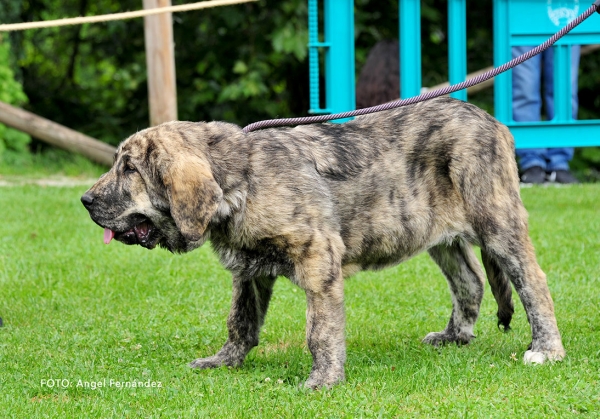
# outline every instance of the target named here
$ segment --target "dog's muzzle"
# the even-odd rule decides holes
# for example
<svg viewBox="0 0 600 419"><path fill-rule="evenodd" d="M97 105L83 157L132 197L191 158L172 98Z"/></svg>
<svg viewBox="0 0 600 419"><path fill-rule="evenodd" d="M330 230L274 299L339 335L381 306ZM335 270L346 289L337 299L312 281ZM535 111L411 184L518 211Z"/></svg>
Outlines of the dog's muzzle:
<svg viewBox="0 0 600 419"><path fill-rule="evenodd" d="M137 244L150 249L154 248L160 240L160 236L152 222L140 214L136 214L133 227L117 231L107 227L104 222L100 222L94 218L94 204L96 200L92 194L86 192L81 198L81 202L88 211L93 220L102 227L104 227L104 243L108 244L114 239L128 245L133 245Z"/></svg>

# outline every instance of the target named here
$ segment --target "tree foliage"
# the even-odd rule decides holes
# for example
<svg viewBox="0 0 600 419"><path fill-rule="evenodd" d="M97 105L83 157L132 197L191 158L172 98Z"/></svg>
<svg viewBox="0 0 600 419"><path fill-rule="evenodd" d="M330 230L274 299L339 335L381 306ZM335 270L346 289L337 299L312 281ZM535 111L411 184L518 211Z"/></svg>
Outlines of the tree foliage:
<svg viewBox="0 0 600 419"><path fill-rule="evenodd" d="M262 0L254 3L174 14L179 119L204 120L222 119L243 124L259 119L282 115L303 114L307 108L306 2L302 0L279 2ZM132 132L148 126L148 112L143 19L34 30L10 34L16 52L19 75L33 111L50 119L114 144ZM55 0L30 0L23 4L17 16L12 16L13 21L32 21L84 15L92 15L139 9L142 2L129 0L119 2L112 0L63 2Z"/></svg>
<svg viewBox="0 0 600 419"><path fill-rule="evenodd" d="M17 106L27 103L27 98L23 91L22 86L16 80L10 64L10 44L0 36L0 101ZM0 124L0 158L6 157L6 154L17 153L23 153L28 151L28 146L31 140L29 136L19 131Z"/></svg>

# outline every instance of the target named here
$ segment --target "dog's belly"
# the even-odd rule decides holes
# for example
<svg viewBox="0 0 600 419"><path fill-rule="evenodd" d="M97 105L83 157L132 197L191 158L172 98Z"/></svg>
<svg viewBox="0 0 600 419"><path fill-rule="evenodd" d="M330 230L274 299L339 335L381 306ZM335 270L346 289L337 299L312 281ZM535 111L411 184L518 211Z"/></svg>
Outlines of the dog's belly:
<svg viewBox="0 0 600 419"><path fill-rule="evenodd" d="M469 228L461 199L447 178L424 178L417 182L407 182L408 175L402 170L402 156L390 152L381 164L372 166L354 178L352 182L331 184L335 197L335 209L340 221L340 234L346 248L342 265L353 266L352 270L379 269L400 263L442 242L450 242L458 235L468 235Z"/></svg>
<svg viewBox="0 0 600 419"><path fill-rule="evenodd" d="M342 264L355 266L352 270L376 270L395 265L407 260L428 249L441 243L450 243L458 236L469 236L469 226L464 222L461 214L449 205L445 207L443 212L428 205L413 202L413 211L402 210L385 205L381 204L360 213L355 213L353 218L344 220L346 223L340 232L346 248Z"/></svg>
<svg viewBox="0 0 600 419"><path fill-rule="evenodd" d="M398 229L396 230L389 230L384 234L378 236L368 235L364 235L359 247L347 247L346 252L342 264L345 266L354 266L349 270L376 270L399 264L440 243L445 242L451 242L457 235L456 233L449 231L439 234L431 235L427 236L423 234L415 235L414 230L410 233L414 235L407 235L406 230Z"/></svg>

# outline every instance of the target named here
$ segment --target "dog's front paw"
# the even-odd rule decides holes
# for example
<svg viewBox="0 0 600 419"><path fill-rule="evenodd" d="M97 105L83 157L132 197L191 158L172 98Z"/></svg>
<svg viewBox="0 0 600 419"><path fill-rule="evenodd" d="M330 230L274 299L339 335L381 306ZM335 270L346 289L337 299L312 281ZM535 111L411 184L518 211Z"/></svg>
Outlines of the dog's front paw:
<svg viewBox="0 0 600 419"><path fill-rule="evenodd" d="M237 366L237 365L217 354L213 356L204 358L199 358L193 361L189 365L189 367L194 368L201 369L205 369L218 368L222 366Z"/></svg>
<svg viewBox="0 0 600 419"><path fill-rule="evenodd" d="M446 333L442 332L429 332L422 341L423 343L438 347L443 345L449 342L449 337Z"/></svg>
<svg viewBox="0 0 600 419"><path fill-rule="evenodd" d="M426 336L422 341L423 343L431 345L437 347L450 343L455 343L459 345L468 344L475 336L471 334L463 333L454 333L446 331L441 332L432 332L426 335Z"/></svg>
<svg viewBox="0 0 600 419"><path fill-rule="evenodd" d="M526 350L523 360L525 364L543 364L548 361L552 362L561 361L565 356L565 351L563 350L538 352L530 350Z"/></svg>
<svg viewBox="0 0 600 419"><path fill-rule="evenodd" d="M248 352L246 348L241 345L237 345L228 341L218 353L213 356L205 358L199 358L191 362L189 366L193 368L201 369L218 368L222 366L238 367L242 364Z"/></svg>

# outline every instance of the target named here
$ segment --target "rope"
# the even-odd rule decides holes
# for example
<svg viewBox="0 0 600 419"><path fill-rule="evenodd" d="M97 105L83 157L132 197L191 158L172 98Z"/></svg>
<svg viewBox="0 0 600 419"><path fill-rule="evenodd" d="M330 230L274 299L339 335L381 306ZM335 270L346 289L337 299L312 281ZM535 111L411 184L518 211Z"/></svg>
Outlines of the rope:
<svg viewBox="0 0 600 419"><path fill-rule="evenodd" d="M537 47L525 53L498 67L463 82L454 85L439 89L430 91L414 97L390 102L384 104L366 108L334 114L294 118L285 118L259 121L248 125L242 129L246 133L261 129L281 126L300 125L322 122L379 112L416 103L452 93L475 85L490 79L518 65L532 57L544 51L550 47L561 38L595 12L600 12L600 0L596 0L587 10L546 41Z"/></svg>
<svg viewBox="0 0 600 419"><path fill-rule="evenodd" d="M210 1L205 1L189 4L149 9L127 12L102 15L61 19L57 20L8 24L0 24L0 32L5 31L15 31L38 28L44 28L91 23L130 19L164 13L171 13L202 9L258 1L256 0L214 0Z"/></svg>

